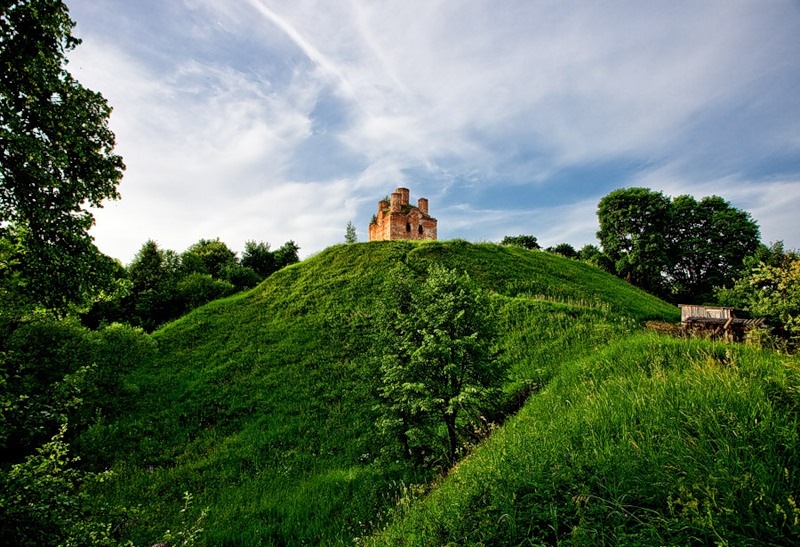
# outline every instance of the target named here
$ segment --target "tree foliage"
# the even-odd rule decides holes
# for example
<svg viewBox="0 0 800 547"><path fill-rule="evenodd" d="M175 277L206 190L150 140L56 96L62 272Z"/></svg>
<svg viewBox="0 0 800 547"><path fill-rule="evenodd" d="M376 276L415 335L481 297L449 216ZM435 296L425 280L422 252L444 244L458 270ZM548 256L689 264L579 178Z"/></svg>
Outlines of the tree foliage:
<svg viewBox="0 0 800 547"><path fill-rule="evenodd" d="M766 318L768 324L780 335L788 339L792 347L796 348L800 343L800 255L797 251L785 249L782 242L777 242L768 247L763 246L746 260L744 273L729 287L717 289L717 297L722 304L744 309L754 316Z"/></svg>
<svg viewBox="0 0 800 547"><path fill-rule="evenodd" d="M435 265L429 268L425 281L416 286L408 281L399 283L394 304L389 310L385 322L385 347L380 366L381 383L379 390L382 401L379 425L382 430L398 437L406 456L454 463L462 444L481 422L482 416L490 407L504 376L504 367L493 351L496 334L489 298L464 274Z"/></svg>
<svg viewBox="0 0 800 547"><path fill-rule="evenodd" d="M178 282L183 276L180 256L173 251L161 249L155 241L147 240L127 268L128 277L132 284L131 292L118 316L112 317L112 320L127 321L151 331L170 319L174 318L178 307Z"/></svg>
<svg viewBox="0 0 800 547"><path fill-rule="evenodd" d="M92 473L77 468L78 457L70 455L69 446L64 440L67 426L62 426L49 442L45 443L22 462L12 465L8 473L0 471L0 482L3 488L3 495L0 501L0 534L5 544L21 546L58 545L115 545L110 524L97 521L95 516L87 513L89 496L83 488L86 484L102 482L109 473Z"/></svg>
<svg viewBox="0 0 800 547"><path fill-rule="evenodd" d="M590 244L586 244L578 252L578 258L583 261L605 269L605 264L604 262L605 258L598 246Z"/></svg>
<svg viewBox="0 0 800 547"><path fill-rule="evenodd" d="M518 236L505 236L501 242L501 245L507 245L518 246L526 249L533 250L541 249L535 236L529 235L520 235Z"/></svg>
<svg viewBox="0 0 800 547"><path fill-rule="evenodd" d="M345 243L350 244L356 243L358 241L356 229L352 222L348 221L346 228L345 235Z"/></svg>
<svg viewBox="0 0 800 547"><path fill-rule="evenodd" d="M242 254L241 262L242 266L250 268L263 278L266 278L276 270L275 257L271 251L269 243L250 240L245 243L245 248Z"/></svg>
<svg viewBox="0 0 800 547"><path fill-rule="evenodd" d="M216 238L215 240L202 239L188 248L181 256L182 267L186 273L196 273L207 274L215 278L221 278L224 270L238 263L236 253L229 248L225 243Z"/></svg>
<svg viewBox="0 0 800 547"><path fill-rule="evenodd" d="M25 282L19 286L31 301L52 309L63 310L96 288L108 275L108 262L102 259L88 232L95 220L86 206L101 207L104 200L118 198L117 189L124 167L121 157L113 153L115 138L107 123L111 110L103 96L84 87L66 70L67 54L81 42L71 34L74 24L64 3L58 0L13 0L0 6L0 236L5 238L15 258L13 270L5 269L4 275L16 274Z"/></svg>
<svg viewBox="0 0 800 547"><path fill-rule="evenodd" d="M276 250L274 254L276 270L299 262L299 252L300 248L293 240L289 240Z"/></svg>
<svg viewBox="0 0 800 547"><path fill-rule="evenodd" d="M110 527L97 519L109 518L108 507L92 515L91 497L83 487L104 477L79 468L76 457L70 455L69 441L92 425L117 416L124 411L129 394L122 382L123 374L152 356L155 350L155 342L140 330L121 325L112 325L94 332L83 327L72 318L59 320L47 314L40 314L20 324L0 342L0 497L0 536L7 545L87 545L110 544ZM98 451L90 460L103 458Z"/></svg>
<svg viewBox="0 0 800 547"><path fill-rule="evenodd" d="M567 258L575 259L579 258L579 254L571 244L567 243L561 243L554 246L546 248L546 251L552 253L561 255Z"/></svg>
<svg viewBox="0 0 800 547"><path fill-rule="evenodd" d="M759 245L760 236L759 229L748 213L735 208L719 196L704 197L698 202L691 196L685 195L672 199L670 223L669 261L665 270L665 275L672 299L678 301L712 301L715 287L731 283L742 272L745 258L754 253Z"/></svg>
<svg viewBox="0 0 800 547"><path fill-rule="evenodd" d="M598 218L600 226L597 236L601 243L604 253L613 264L616 275L654 294L663 294L663 281L661 273L667 262L666 252L669 200L663 194L644 188L632 188L613 191L601 199L598 205Z"/></svg>
<svg viewBox="0 0 800 547"><path fill-rule="evenodd" d="M688 194L671 200L661 193L643 187L615 190L600 200L598 207L600 229L597 234L603 248L603 253L615 274L648 291L673 301L708 301L713 298L713 287L728 284L741 272L744 259L755 251L759 244L759 228L748 213L735 208L728 202L717 196L705 197L698 201Z"/></svg>

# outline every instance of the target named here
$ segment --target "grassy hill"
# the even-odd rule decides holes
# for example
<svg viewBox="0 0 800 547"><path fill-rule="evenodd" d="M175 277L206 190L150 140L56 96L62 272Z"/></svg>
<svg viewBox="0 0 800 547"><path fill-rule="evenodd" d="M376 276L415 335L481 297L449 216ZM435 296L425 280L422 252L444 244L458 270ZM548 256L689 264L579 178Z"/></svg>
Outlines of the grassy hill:
<svg viewBox="0 0 800 547"><path fill-rule="evenodd" d="M76 442L84 461L98 468L111 467L115 475L96 492L97 499L130 510L121 533L138 544L153 544L164 530L193 523L203 508L208 508L203 539L213 545L352 543L356 537L394 544L416 538L421 544L461 543L552 542L659 538L651 530L663 529L663 543L673 538L715 541L717 502L724 516L750 499L752 516L770 522L764 533L797 535L797 449L798 371L797 361L717 346L639 335L646 319L678 320L677 309L595 268L554 255L495 245L455 242L388 242L337 246L277 273L252 291L210 304L155 332L157 355L124 374L123 414L114 420L101 420ZM404 463L379 460L380 447L375 439L375 348L371 342L376 307L391 291L399 264L420 275L432 261L465 271L491 294L498 308L503 356L509 364L506 409L534 392L520 412L497 430L447 477L428 475ZM742 502L731 491L746 487L753 495ZM184 491L193 495L193 505L182 513ZM708 476L706 483L688 478ZM719 482L734 480L726 490ZM730 434L738 441L724 445ZM747 526L735 529L746 537Z"/></svg>
<svg viewBox="0 0 800 547"><path fill-rule="evenodd" d="M369 541L370 545L525 544L610 545L796 545L800 538L798 409L800 380L798 361L746 348L699 341L673 340L651 334L635 336L619 341L588 357L567 362L547 388L529 400L525 407L432 490L411 491L398 507L393 524Z"/></svg>

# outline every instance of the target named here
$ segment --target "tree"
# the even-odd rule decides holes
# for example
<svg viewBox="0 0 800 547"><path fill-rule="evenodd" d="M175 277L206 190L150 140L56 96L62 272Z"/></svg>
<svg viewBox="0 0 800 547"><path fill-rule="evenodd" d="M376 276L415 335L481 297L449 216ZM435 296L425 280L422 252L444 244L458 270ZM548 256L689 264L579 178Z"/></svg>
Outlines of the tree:
<svg viewBox="0 0 800 547"><path fill-rule="evenodd" d="M587 244L582 247L578 252L578 256L580 260L591 263L597 264L598 259L601 254L601 250L597 245Z"/></svg>
<svg viewBox="0 0 800 547"><path fill-rule="evenodd" d="M345 237L345 243L350 244L358 242L356 229L352 222L348 221L346 228Z"/></svg>
<svg viewBox="0 0 800 547"><path fill-rule="evenodd" d="M398 299L386 314L384 340L388 343L381 359L379 392L382 400L379 424L381 429L397 435L407 456L440 453L452 464L466 435L480 423L481 416L492 404L504 376L505 370L493 350L496 334L488 296L475 285L467 275L434 264L428 269L426 281L418 285L401 281L397 295Z"/></svg>
<svg viewBox="0 0 800 547"><path fill-rule="evenodd" d="M241 265L252 269L263 279L272 274L276 269L275 259L274 255L270 250L270 243L251 241L246 241L244 251L242 254Z"/></svg>
<svg viewBox="0 0 800 547"><path fill-rule="evenodd" d="M744 271L730 288L717 288L716 295L721 304L744 309L754 316L766 318L767 324L783 337L788 339L793 347L800 345L800 255L797 251L785 250L782 242L777 242L769 247L763 246L746 260Z"/></svg>
<svg viewBox="0 0 800 547"><path fill-rule="evenodd" d="M251 268L243 266L238 263L225 267L221 273L221 279L231 284L236 291L245 290L254 287L264 279Z"/></svg>
<svg viewBox="0 0 800 547"><path fill-rule="evenodd" d="M213 240L202 239L188 248L181 257L182 265L184 270L187 274L196 273L201 273L208 274L215 278L219 279L223 277L224 270L238 264L236 254L224 243L217 238Z"/></svg>
<svg viewBox="0 0 800 547"><path fill-rule="evenodd" d="M648 291L673 301L707 301L713 297L713 287L730 283L742 269L744 258L753 253L759 246L759 229L748 213L737 209L718 196L705 197L698 202L691 196L680 196L671 200L660 193L642 187L617 190L602 198L598 207L600 230L597 235L603 247L603 251L617 275Z"/></svg>
<svg viewBox="0 0 800 547"><path fill-rule="evenodd" d="M178 282L183 277L181 257L172 250L160 249L156 241L148 240L142 247L127 268L132 287L128 305L129 321L149 331L174 318L180 313L178 309Z"/></svg>
<svg viewBox="0 0 800 547"><path fill-rule="evenodd" d="M707 302L712 301L715 287L728 285L742 272L745 258L755 253L761 243L759 229L748 213L735 208L719 196L704 197L698 202L692 196L685 195L672 199L669 235L668 263L664 272L671 299L678 302L685 301Z"/></svg>
<svg viewBox="0 0 800 547"><path fill-rule="evenodd" d="M300 248L293 240L289 240L278 249L274 253L276 269L280 269L295 263L299 262L299 255L298 255Z"/></svg>
<svg viewBox="0 0 800 547"><path fill-rule="evenodd" d="M664 294L663 280L661 273L667 265L666 244L666 230L668 225L670 202L662 193L643 188L630 188L613 191L599 201L597 214L600 226L597 236L603 248L603 252L613 264L616 275L654 294Z"/></svg>
<svg viewBox="0 0 800 547"><path fill-rule="evenodd" d="M16 257L16 273L25 279L24 287L31 299L51 309L63 310L94 290L107 277L108 271L88 232L95 220L87 207L101 207L104 200L118 198L117 186L124 170L122 159L113 153L115 138L107 123L111 110L103 96L85 88L66 70L67 54L81 42L71 34L75 23L70 19L67 6L60 0L9 0L0 6L0 235L11 243Z"/></svg>
<svg viewBox="0 0 800 547"><path fill-rule="evenodd" d="M180 280L177 285L178 299L181 305L176 311L175 316L187 312L211 301L232 294L235 289L233 284L225 280L213 278L211 275L197 272L193 272Z"/></svg>
<svg viewBox="0 0 800 547"><path fill-rule="evenodd" d="M546 251L552 253L561 255L568 258L575 259L579 257L578 253L572 245L568 243L561 243L557 245L547 248Z"/></svg>
<svg viewBox="0 0 800 547"><path fill-rule="evenodd" d="M531 235L520 235L518 236L505 236L501 242L501 245L508 245L517 246L531 250L537 250L541 248L537 241L537 238Z"/></svg>

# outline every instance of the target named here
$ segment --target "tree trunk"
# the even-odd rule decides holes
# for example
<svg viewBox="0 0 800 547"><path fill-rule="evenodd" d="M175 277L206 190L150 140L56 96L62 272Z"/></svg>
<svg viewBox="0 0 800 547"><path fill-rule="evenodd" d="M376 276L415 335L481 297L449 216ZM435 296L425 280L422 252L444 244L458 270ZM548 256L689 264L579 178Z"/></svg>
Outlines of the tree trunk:
<svg viewBox="0 0 800 547"><path fill-rule="evenodd" d="M451 465L455 463L458 446L458 443L456 427L456 417L455 412L451 414L445 414L444 419L447 428L449 444L448 453L448 458Z"/></svg>

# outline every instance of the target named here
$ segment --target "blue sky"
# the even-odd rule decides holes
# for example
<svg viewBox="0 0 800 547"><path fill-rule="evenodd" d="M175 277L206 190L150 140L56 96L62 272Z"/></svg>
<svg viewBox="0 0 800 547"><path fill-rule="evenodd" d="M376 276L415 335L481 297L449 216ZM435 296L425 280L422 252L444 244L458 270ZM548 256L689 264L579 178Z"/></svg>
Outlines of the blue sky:
<svg viewBox="0 0 800 547"><path fill-rule="evenodd" d="M754 215L765 242L783 240L789 248L800 246L800 3L793 0L545 1L175 0L66 0L83 42L71 56L70 70L87 86L104 94L114 108L111 124L127 166L119 200L99 209L93 233L101 250L127 264L147 238L180 252L201 238L220 238L239 253L247 240L268 241L275 247L292 238L306 257L344 239L346 222L353 221L363 242L378 200L400 185L411 189L411 198L429 197L431 214L439 220L439 238L497 242L505 235L532 234L545 246L568 242L577 248L595 241L597 201L617 187L645 186L669 195L719 195Z"/></svg>

